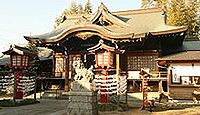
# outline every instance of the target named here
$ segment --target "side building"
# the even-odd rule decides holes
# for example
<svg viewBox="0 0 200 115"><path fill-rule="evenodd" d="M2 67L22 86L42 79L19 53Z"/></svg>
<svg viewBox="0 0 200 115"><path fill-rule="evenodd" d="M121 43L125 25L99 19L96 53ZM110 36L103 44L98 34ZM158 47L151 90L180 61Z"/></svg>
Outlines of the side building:
<svg viewBox="0 0 200 115"><path fill-rule="evenodd" d="M157 62L160 67L167 68L168 72L168 84L167 84L169 91L168 89L169 96L175 99L191 99L195 96L193 94L196 92L200 92L200 47L200 41L185 41L181 47L176 49L176 52L179 52L171 55L161 57L157 59Z"/></svg>

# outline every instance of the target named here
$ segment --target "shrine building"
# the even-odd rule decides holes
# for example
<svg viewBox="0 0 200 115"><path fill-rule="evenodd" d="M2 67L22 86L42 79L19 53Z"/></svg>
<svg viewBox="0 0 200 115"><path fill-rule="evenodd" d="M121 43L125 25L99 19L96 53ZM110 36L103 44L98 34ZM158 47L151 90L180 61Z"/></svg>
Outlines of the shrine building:
<svg viewBox="0 0 200 115"><path fill-rule="evenodd" d="M64 16L61 24L55 29L50 32L39 35L23 36L30 43L34 44L38 47L45 47L53 50L53 57L48 60L44 61L44 66L48 66L51 74L43 74L47 76L44 77L45 89L50 89L57 84L61 90L68 90L70 86L70 82L74 75L74 70L72 66L74 60L81 59L87 69L93 66L93 71L97 74L102 74L107 75L116 74L121 75L121 73L126 74L128 81L128 90L132 91L138 89L131 89L131 86L134 86L134 82L140 81L139 72L142 68L148 68L153 77L158 78L160 68L157 66L156 59L163 56L173 53L172 50L177 48L182 45L187 29L185 26L167 26L164 12L159 8L142 9L111 12L102 2L94 14L74 15ZM151 83L158 82L156 79Z"/></svg>

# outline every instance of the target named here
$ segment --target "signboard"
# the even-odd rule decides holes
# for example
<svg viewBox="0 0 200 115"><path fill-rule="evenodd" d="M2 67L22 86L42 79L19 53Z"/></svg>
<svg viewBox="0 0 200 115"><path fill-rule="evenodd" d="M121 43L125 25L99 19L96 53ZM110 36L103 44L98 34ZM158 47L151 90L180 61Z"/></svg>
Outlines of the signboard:
<svg viewBox="0 0 200 115"><path fill-rule="evenodd" d="M140 79L140 74L139 76L140 71L128 71L128 79Z"/></svg>

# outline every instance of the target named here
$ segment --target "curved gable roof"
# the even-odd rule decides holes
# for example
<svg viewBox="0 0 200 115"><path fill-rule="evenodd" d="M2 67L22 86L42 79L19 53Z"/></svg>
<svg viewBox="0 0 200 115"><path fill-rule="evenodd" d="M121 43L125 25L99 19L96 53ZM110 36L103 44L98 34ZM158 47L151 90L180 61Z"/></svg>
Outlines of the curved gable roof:
<svg viewBox="0 0 200 115"><path fill-rule="evenodd" d="M152 9L133 10L114 12L113 13L108 10L106 6L102 3L101 4L96 12L97 13L84 16L80 15L76 15L69 17L54 30L48 33L42 35L28 36L24 36L26 40L37 44L44 43L48 43L57 42L62 39L66 36L71 34L73 33L77 33L83 31L88 31L100 36L106 39L111 40L118 41L123 39L124 40L128 39L127 40L139 38L144 38L147 32L148 33L152 33L152 35L159 35L167 33L173 33L185 31L187 30L187 27L181 26L183 27L167 26L164 22L164 16L161 9L152 8ZM111 24L107 26L105 25L98 25L97 22L103 20L113 24Z"/></svg>

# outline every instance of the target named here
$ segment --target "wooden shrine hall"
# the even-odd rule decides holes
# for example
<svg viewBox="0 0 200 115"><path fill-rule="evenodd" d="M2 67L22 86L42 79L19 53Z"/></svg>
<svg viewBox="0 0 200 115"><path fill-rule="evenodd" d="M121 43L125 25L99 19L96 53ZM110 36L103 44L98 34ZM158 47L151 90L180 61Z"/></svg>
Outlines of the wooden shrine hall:
<svg viewBox="0 0 200 115"><path fill-rule="evenodd" d="M66 15L63 19L62 23L55 29L48 33L40 35L24 36L25 39L31 43L39 47L45 47L49 48L53 50L54 54L52 61L52 75L45 78L46 82L51 89L53 85L61 85L62 90L69 90L69 83L75 74L72 65L73 61L78 58L82 60L86 68L90 68L92 64L94 67L94 71L100 71L99 69L110 71L113 71L107 74L116 74L120 75L122 72L126 73L128 81L128 85L132 86L132 82L135 78L139 80L139 74L135 74L143 68L149 68L151 74L156 74L160 71L156 63L156 59L161 56L167 55L172 53L171 49L175 49L180 46L181 46L184 39L187 27L183 26L179 27L165 25L165 15L161 9L153 8L149 9L145 9L121 11L111 12L102 2L94 14L74 15ZM101 46L97 45L101 42ZM103 51L98 49L105 49Z"/></svg>

